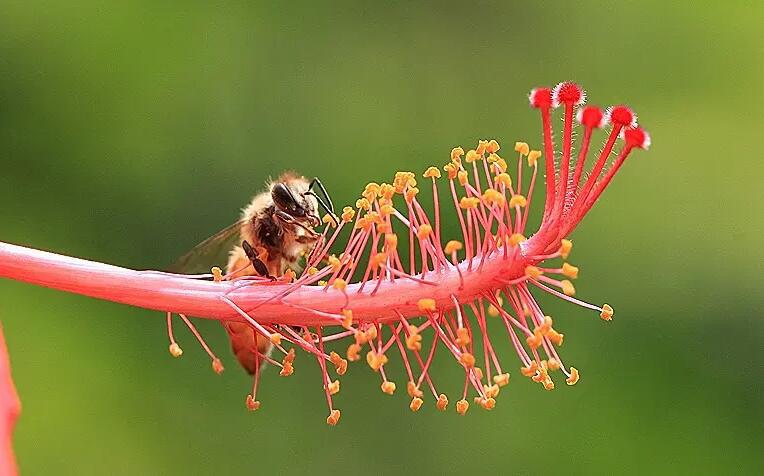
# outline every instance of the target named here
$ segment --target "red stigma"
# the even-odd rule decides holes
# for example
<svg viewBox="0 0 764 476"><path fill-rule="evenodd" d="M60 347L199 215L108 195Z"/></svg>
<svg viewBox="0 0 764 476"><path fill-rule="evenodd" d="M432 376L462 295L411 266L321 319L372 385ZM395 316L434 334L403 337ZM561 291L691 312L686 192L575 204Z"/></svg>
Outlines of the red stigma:
<svg viewBox="0 0 764 476"><path fill-rule="evenodd" d="M643 129L639 127L634 127L625 129L624 134L624 139L627 145L627 146L640 148L645 150L649 148L651 141L649 134Z"/></svg>
<svg viewBox="0 0 764 476"><path fill-rule="evenodd" d="M561 104L570 105L582 105L585 101L585 94L582 88L580 88L577 84L570 82L562 82L555 87L552 93L553 103L553 107L557 107Z"/></svg>
<svg viewBox="0 0 764 476"><path fill-rule="evenodd" d="M608 109L607 114L611 123L624 127L630 126L635 128L637 124L637 118L631 109L625 106L616 106Z"/></svg>
<svg viewBox="0 0 764 476"><path fill-rule="evenodd" d="M578 110L577 117L578 122L588 128L600 128L606 125L604 112L599 107L593 106L587 106Z"/></svg>
<svg viewBox="0 0 764 476"><path fill-rule="evenodd" d="M530 105L535 108L548 108L552 106L552 89L543 87L545 88L534 88L530 93L529 97Z"/></svg>

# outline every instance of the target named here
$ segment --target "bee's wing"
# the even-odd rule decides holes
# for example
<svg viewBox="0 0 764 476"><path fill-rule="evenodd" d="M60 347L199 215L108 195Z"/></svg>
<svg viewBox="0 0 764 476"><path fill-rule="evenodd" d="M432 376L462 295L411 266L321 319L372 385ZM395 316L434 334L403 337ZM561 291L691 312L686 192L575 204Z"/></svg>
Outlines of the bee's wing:
<svg viewBox="0 0 764 476"><path fill-rule="evenodd" d="M224 269L227 262L227 255L235 245L239 244L240 232L243 220L240 220L221 230L203 241L197 245L187 253L182 256L167 269L172 272L188 274L205 273L209 273L212 266L218 266Z"/></svg>

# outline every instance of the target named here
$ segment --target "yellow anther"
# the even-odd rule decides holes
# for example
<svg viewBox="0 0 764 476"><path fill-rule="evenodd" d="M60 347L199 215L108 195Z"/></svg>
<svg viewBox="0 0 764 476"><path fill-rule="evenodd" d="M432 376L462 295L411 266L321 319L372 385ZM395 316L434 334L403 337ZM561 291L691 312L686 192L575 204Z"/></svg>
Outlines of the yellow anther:
<svg viewBox="0 0 764 476"><path fill-rule="evenodd" d="M419 311L424 312L435 312L436 308L436 303L434 299L428 298L423 298L418 301L417 304Z"/></svg>
<svg viewBox="0 0 764 476"><path fill-rule="evenodd" d="M575 294L575 288L573 284L568 280L562 280L560 283L561 288L564 294L568 296L574 296Z"/></svg>
<svg viewBox="0 0 764 476"><path fill-rule="evenodd" d="M539 328L544 335L548 334L551 329L552 331L553 322L552 318L549 316L544 316L544 321L542 325Z"/></svg>
<svg viewBox="0 0 764 476"><path fill-rule="evenodd" d="M614 312L613 308L609 305L605 303L602 307L602 312L601 310L600 316L603 320L610 321L612 320L614 313Z"/></svg>
<svg viewBox="0 0 764 476"><path fill-rule="evenodd" d="M526 241L526 237L524 235L517 233L513 234L509 237L509 245L513 247L517 246L522 242Z"/></svg>
<svg viewBox="0 0 764 476"><path fill-rule="evenodd" d="M355 204L358 209L370 210L371 206L370 201L365 198L361 198L357 200L356 200Z"/></svg>
<svg viewBox="0 0 764 476"><path fill-rule="evenodd" d="M291 283L296 277L296 273L295 271L291 269L287 269L284 273L282 277L283 280L289 283Z"/></svg>
<svg viewBox="0 0 764 476"><path fill-rule="evenodd" d="M183 352L180 346L176 343L172 343L169 347L169 351L172 356L176 358L180 357L183 353Z"/></svg>
<svg viewBox="0 0 764 476"><path fill-rule="evenodd" d="M463 249L463 245L460 241L452 240L448 242L444 248L444 250L445 254L450 255L462 249Z"/></svg>
<svg viewBox="0 0 764 476"><path fill-rule="evenodd" d="M407 392L409 396L413 398L416 397L420 397L420 399L423 395L423 392L419 389L413 381L409 381L407 384Z"/></svg>
<svg viewBox="0 0 764 476"><path fill-rule="evenodd" d="M455 340L455 343L460 346L464 346L465 347L470 344L471 340L467 329L462 327L457 329L457 336Z"/></svg>
<svg viewBox="0 0 764 476"><path fill-rule="evenodd" d="M467 163L471 163L481 158L481 156L476 150L472 149L468 151L467 152L465 156L465 162Z"/></svg>
<svg viewBox="0 0 764 476"><path fill-rule="evenodd" d="M549 391L553 390L555 387L554 383L547 375L547 377L542 383L545 389Z"/></svg>
<svg viewBox="0 0 764 476"><path fill-rule="evenodd" d="M572 367L570 367L570 371L571 375L566 379L566 383L569 385L574 385L578 382L579 378L579 372L576 368Z"/></svg>
<svg viewBox="0 0 764 476"><path fill-rule="evenodd" d="M366 341L371 341L377 338L377 330L376 326L372 325L371 325L366 329L365 334Z"/></svg>
<svg viewBox="0 0 764 476"><path fill-rule="evenodd" d="M435 167L431 166L432 167L428 167L426 171L424 172L423 176L427 178L439 178L441 177L441 173L439 169Z"/></svg>
<svg viewBox="0 0 764 476"><path fill-rule="evenodd" d="M224 367L220 359L216 358L212 360L212 367L213 371L217 374L221 374L224 370Z"/></svg>
<svg viewBox="0 0 764 476"><path fill-rule="evenodd" d="M394 190L398 193L402 193L404 189L408 186L413 187L417 185L416 179L416 175L412 172L397 172L395 176L393 184Z"/></svg>
<svg viewBox="0 0 764 476"><path fill-rule="evenodd" d="M562 334L553 329L550 329L546 336L553 344L559 347L563 344L564 336L564 334Z"/></svg>
<svg viewBox="0 0 764 476"><path fill-rule="evenodd" d="M462 197L459 204L461 209L468 209L475 208L480 204L480 200L476 197Z"/></svg>
<svg viewBox="0 0 764 476"><path fill-rule="evenodd" d="M567 263L564 263L562 267L562 274L572 279L576 279L578 277L579 269L579 268L571 265Z"/></svg>
<svg viewBox="0 0 764 476"><path fill-rule="evenodd" d="M337 409L333 409L330 413L326 420L327 424L331 426L336 426L340 419L341 415L341 411Z"/></svg>
<svg viewBox="0 0 764 476"><path fill-rule="evenodd" d="M362 195L365 198L370 202L373 202L380 190L380 185L376 183L372 182L367 184Z"/></svg>
<svg viewBox="0 0 764 476"><path fill-rule="evenodd" d="M285 377L289 376L293 374L294 370L293 364L290 362L284 362L283 365L282 369L280 370L279 375Z"/></svg>
<svg viewBox="0 0 764 476"><path fill-rule="evenodd" d="M492 304L490 304L487 309L487 312L489 316L494 317L498 317L500 314L499 309Z"/></svg>
<svg viewBox="0 0 764 476"><path fill-rule="evenodd" d="M527 205L527 201L525 197L522 195L516 194L511 197L509 202L509 206L513 208L516 207L524 207Z"/></svg>
<svg viewBox="0 0 764 476"><path fill-rule="evenodd" d="M479 155L483 155L486 152L487 148L489 142L486 140L479 140L478 145L476 149L476 151Z"/></svg>
<svg viewBox="0 0 764 476"><path fill-rule="evenodd" d="M516 142L515 145L514 150L522 155L528 156L529 152L529 146L527 143L523 142Z"/></svg>
<svg viewBox="0 0 764 476"><path fill-rule="evenodd" d="M389 184L384 183L380 185L379 196L380 198L388 200L392 200L392 198L397 191L397 187ZM413 178L413 173L411 174L412 178L411 181L415 186L416 182ZM409 184L410 186L414 185ZM402 188L401 191L402 193Z"/></svg>
<svg viewBox="0 0 764 476"><path fill-rule="evenodd" d="M318 273L318 269L315 267L312 266L307 269L307 274L310 276L312 276Z"/></svg>
<svg viewBox="0 0 764 476"><path fill-rule="evenodd" d="M532 167L536 166L538 160L542 155L541 151L535 150L531 150L533 151L530 151L527 158L528 166Z"/></svg>
<svg viewBox="0 0 764 476"><path fill-rule="evenodd" d="M330 226L334 226L334 220L332 216L328 213L327 213L323 215L322 219L322 223L323 223Z"/></svg>
<svg viewBox="0 0 764 476"><path fill-rule="evenodd" d="M451 181L452 180L457 177L457 173L459 169L458 166L453 163L448 163L442 168L448 173L448 177Z"/></svg>
<svg viewBox="0 0 764 476"><path fill-rule="evenodd" d="M555 371L560 369L560 365L559 361L553 358L551 358L547 361L548 369L554 371Z"/></svg>
<svg viewBox="0 0 764 476"><path fill-rule="evenodd" d="M356 213L354 209L350 207L344 207L341 216L342 221L347 223L348 222L352 221ZM364 200L366 199L361 199Z"/></svg>
<svg viewBox="0 0 764 476"><path fill-rule="evenodd" d="M461 159L459 158L465 154L464 149L461 147L455 147L457 148L453 148L450 154L450 157L452 161L457 161Z"/></svg>
<svg viewBox="0 0 764 476"><path fill-rule="evenodd" d="M385 216L389 216L395 212L395 208L390 204L385 204L380 207L380 211L381 215Z"/></svg>
<svg viewBox="0 0 764 476"><path fill-rule="evenodd" d="M486 398L481 401L481 405L485 410L489 410L489 411L495 408L496 402L495 398L490 397Z"/></svg>
<svg viewBox="0 0 764 476"><path fill-rule="evenodd" d="M369 351L366 356L367 364L375 371L377 371L389 361L385 354L373 351Z"/></svg>
<svg viewBox="0 0 764 476"><path fill-rule="evenodd" d="M251 395L247 395L245 403L246 403L246 406L249 411L255 411L260 408L260 402L254 399L254 397L250 394Z"/></svg>
<svg viewBox="0 0 764 476"><path fill-rule="evenodd" d="M370 262L370 263L374 268L381 267L386 263L387 259L387 254L382 252L378 253L377 253L371 257Z"/></svg>
<svg viewBox="0 0 764 476"><path fill-rule="evenodd" d="M472 369L474 373L478 380L482 380L483 376L482 369L478 367L475 367Z"/></svg>
<svg viewBox="0 0 764 476"><path fill-rule="evenodd" d="M534 266L526 266L525 271L526 276L527 276L533 279L539 279L537 278L543 274L543 272L538 267Z"/></svg>
<svg viewBox="0 0 764 476"><path fill-rule="evenodd" d="M420 240L422 240L428 237L432 232L432 228L430 225L426 224L422 224L417 230L416 232L417 236Z"/></svg>
<svg viewBox="0 0 764 476"><path fill-rule="evenodd" d="M509 383L510 376L509 373L502 373L504 374L495 375L493 378L494 383L500 387L505 386Z"/></svg>
<svg viewBox="0 0 764 476"><path fill-rule="evenodd" d="M393 395L396 389L396 385L394 382L390 381L384 381L381 385L381 391L389 395Z"/></svg>
<svg viewBox="0 0 764 476"><path fill-rule="evenodd" d="M348 346L346 353L347 360L353 362L360 360L360 353L361 347L358 343L353 343Z"/></svg>
<svg viewBox="0 0 764 476"><path fill-rule="evenodd" d="M349 329L348 330L352 328L353 314L352 310L348 309L343 309L342 312L343 318L342 325L345 329Z"/></svg>
<svg viewBox="0 0 764 476"><path fill-rule="evenodd" d="M278 333L272 333L269 338L270 342L274 345L277 346L281 345L282 337L282 335Z"/></svg>
<svg viewBox="0 0 764 476"><path fill-rule="evenodd" d="M418 397L414 397L411 402L409 406L412 412L418 412L421 407L423 403L423 402L422 398Z"/></svg>
<svg viewBox="0 0 764 476"><path fill-rule="evenodd" d="M218 282L222 281L223 278L222 269L216 266L211 268L211 272L213 276L213 280L214 282Z"/></svg>
<svg viewBox="0 0 764 476"><path fill-rule="evenodd" d="M543 341L543 335L539 329L535 329L533 334L527 337L526 341L528 345L531 349L536 349L542 345Z"/></svg>
<svg viewBox="0 0 764 476"><path fill-rule="evenodd" d="M462 399L458 401L457 400L455 407L457 412L461 415L465 415L469 408L469 403L466 399Z"/></svg>
<svg viewBox="0 0 764 476"><path fill-rule="evenodd" d="M334 380L334 381L330 383L327 387L328 390L330 395L334 395L338 393L340 389L340 381L338 380Z"/></svg>
<svg viewBox="0 0 764 476"><path fill-rule="evenodd" d="M341 278L337 278L333 281L332 285L334 288L341 291L345 291L347 287L347 284L345 280Z"/></svg>
<svg viewBox="0 0 764 476"><path fill-rule="evenodd" d="M329 357L329 361L336 366L339 366L343 359L340 356L337 352L333 351L331 351Z"/></svg>
<svg viewBox="0 0 764 476"><path fill-rule="evenodd" d="M531 364L526 367L522 367L521 370L522 375L527 377L531 377L536 374L536 373L538 369L538 364L534 361L532 361Z"/></svg>
<svg viewBox="0 0 764 476"><path fill-rule="evenodd" d="M538 369L537 373L533 376L531 378L534 382L541 383L542 383L548 378L548 374L546 369L542 367Z"/></svg>
<svg viewBox="0 0 764 476"><path fill-rule="evenodd" d="M501 172L503 173L507 171L508 166L506 162L503 158L496 156L497 158L495 163L496 167L498 167Z"/></svg>
<svg viewBox="0 0 764 476"><path fill-rule="evenodd" d="M446 395L444 394L440 394L436 402L436 407L441 411L445 411L448 405L448 399Z"/></svg>
<svg viewBox="0 0 764 476"><path fill-rule="evenodd" d="M512 180L510 175L506 173L502 173L496 176L496 183L498 184L502 184L506 187L510 187L512 184Z"/></svg>
<svg viewBox="0 0 764 476"><path fill-rule="evenodd" d="M464 170L461 170L457 172L457 177L460 184L460 185L465 186L469 181L468 177L468 173Z"/></svg>
<svg viewBox="0 0 764 476"><path fill-rule="evenodd" d="M500 392L500 387L497 383L493 385L484 385L484 392L488 398L494 398L498 396Z"/></svg>
<svg viewBox="0 0 764 476"><path fill-rule="evenodd" d="M416 351L420 351L422 347L422 336L418 332L415 326L409 326L410 332L406 339L406 346L409 350Z"/></svg>
<svg viewBox="0 0 764 476"><path fill-rule="evenodd" d="M294 362L296 356L294 348L290 348L288 352L285 355L282 362L285 363L290 363Z"/></svg>
<svg viewBox="0 0 764 476"><path fill-rule="evenodd" d="M398 242L398 238L396 234L392 233L389 233L385 234L385 244L387 248L387 249L391 251L396 249L397 247Z"/></svg>
<svg viewBox="0 0 764 476"><path fill-rule="evenodd" d="M475 366L475 362L476 362L475 358L472 354L468 352L465 352L460 355L459 360L464 366L468 368L472 368Z"/></svg>
<svg viewBox="0 0 764 476"><path fill-rule="evenodd" d="M504 195L500 192L492 188L487 188L484 192L482 196L483 200L488 204L496 204L501 205L504 201Z"/></svg>
<svg viewBox="0 0 764 476"><path fill-rule="evenodd" d="M341 262L335 255L331 255L327 258L327 262L329 266L331 266L333 271L339 271L339 270L341 266Z"/></svg>
<svg viewBox="0 0 764 476"><path fill-rule="evenodd" d="M405 195L405 199L407 203L412 203L419 191L420 190L416 187L410 187L406 190Z"/></svg>
<svg viewBox="0 0 764 476"><path fill-rule="evenodd" d="M497 141L493 139L489 141L487 145L486 150L488 153L494 153L500 150L500 146L498 142Z"/></svg>
<svg viewBox="0 0 764 476"><path fill-rule="evenodd" d="M329 283L325 280L320 280L316 283L320 286L325 286Z"/></svg>
<svg viewBox="0 0 764 476"><path fill-rule="evenodd" d="M560 254L563 259L567 259L572 249L573 245L572 241L566 239L562 239L561 241L561 245L559 251Z"/></svg>

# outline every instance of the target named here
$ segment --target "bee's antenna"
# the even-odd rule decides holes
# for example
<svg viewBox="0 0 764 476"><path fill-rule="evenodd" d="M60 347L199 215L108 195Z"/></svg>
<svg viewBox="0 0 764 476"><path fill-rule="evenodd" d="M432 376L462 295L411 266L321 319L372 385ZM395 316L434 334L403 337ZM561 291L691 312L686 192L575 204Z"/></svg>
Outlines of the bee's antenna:
<svg viewBox="0 0 764 476"><path fill-rule="evenodd" d="M322 208L328 213L336 226L338 226L338 219L332 209L326 205L322 199L314 191L309 190L304 193L304 195L309 195L314 197Z"/></svg>
<svg viewBox="0 0 764 476"><path fill-rule="evenodd" d="M318 197L312 191L314 185L317 185L326 199L329 205L328 209L325 204L323 205L327 212L331 213L333 217L337 218L336 217L333 204L331 199L328 193L319 178L315 176L309 184L308 191L318 199Z"/></svg>

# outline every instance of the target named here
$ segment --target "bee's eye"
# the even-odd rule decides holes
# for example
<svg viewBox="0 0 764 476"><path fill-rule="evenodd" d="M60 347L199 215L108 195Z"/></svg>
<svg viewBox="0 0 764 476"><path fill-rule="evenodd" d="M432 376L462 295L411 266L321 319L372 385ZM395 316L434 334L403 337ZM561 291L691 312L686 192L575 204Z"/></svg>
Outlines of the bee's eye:
<svg viewBox="0 0 764 476"><path fill-rule="evenodd" d="M298 214L297 210L301 208L296 201L294 196L287 186L283 183L279 183L274 185L271 191L271 195L274 202L278 208L291 214Z"/></svg>

